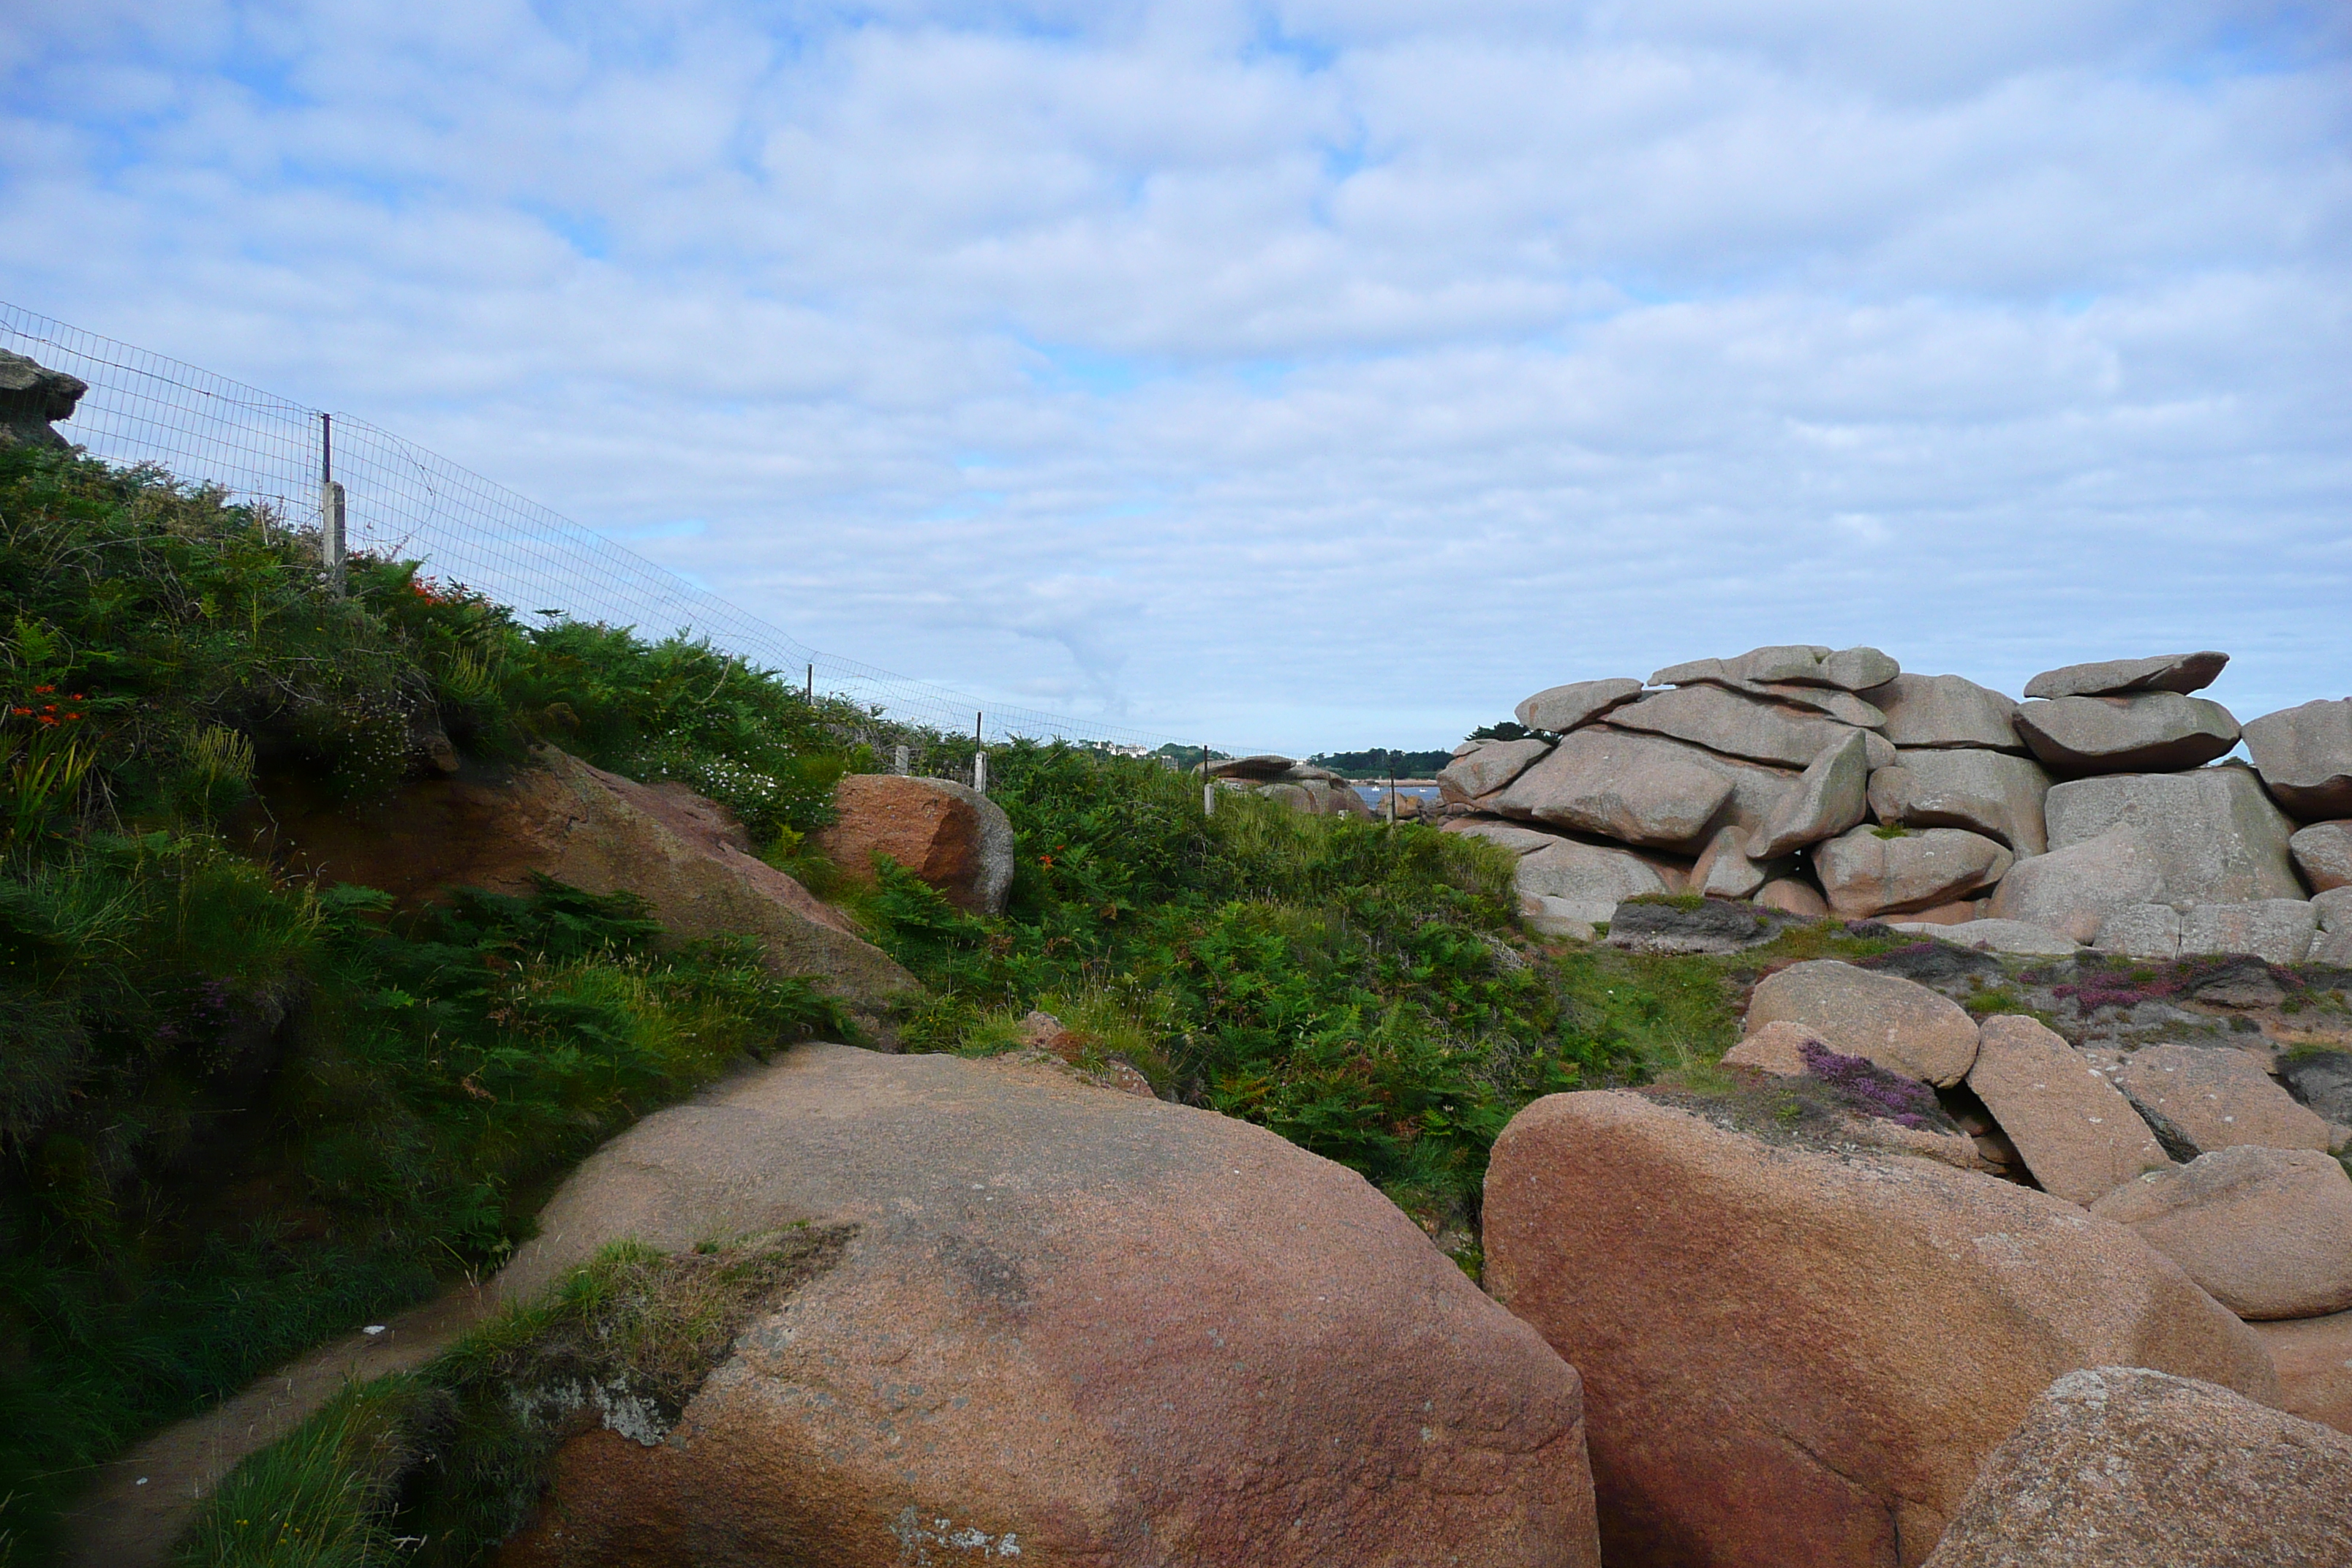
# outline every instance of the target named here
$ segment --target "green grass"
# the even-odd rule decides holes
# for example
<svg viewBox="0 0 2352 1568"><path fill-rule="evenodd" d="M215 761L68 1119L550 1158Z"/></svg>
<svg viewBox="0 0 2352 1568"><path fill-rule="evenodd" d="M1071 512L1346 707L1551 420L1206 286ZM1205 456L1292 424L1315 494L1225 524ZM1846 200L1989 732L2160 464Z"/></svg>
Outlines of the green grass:
<svg viewBox="0 0 2352 1568"><path fill-rule="evenodd" d="M556 1451L567 1438L607 1422L643 1440L667 1431L752 1316L838 1261L854 1227L796 1227L771 1235L710 1243L678 1256L625 1242L607 1248L539 1300L506 1310L419 1371L349 1388L290 1435L243 1460L203 1508L176 1558L178 1568L365 1568L392 1563L446 1568L472 1563L527 1522Z"/></svg>

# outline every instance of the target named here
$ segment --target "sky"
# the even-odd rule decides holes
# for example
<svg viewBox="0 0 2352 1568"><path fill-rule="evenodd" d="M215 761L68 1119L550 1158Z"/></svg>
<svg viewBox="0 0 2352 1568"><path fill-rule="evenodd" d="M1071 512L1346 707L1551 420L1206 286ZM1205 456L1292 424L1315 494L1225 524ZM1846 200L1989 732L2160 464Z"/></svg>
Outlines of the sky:
<svg viewBox="0 0 2352 1568"><path fill-rule="evenodd" d="M2013 692L2042 668L2211 647L2234 656L2211 692L2242 717L2352 690L2352 5L2221 0L1308 0L1058 4L119 0L0 4L0 299L395 431L682 572L821 650L999 700L1244 751L1446 747L1540 688L1780 643L1880 646L1913 671L1959 673Z"/></svg>

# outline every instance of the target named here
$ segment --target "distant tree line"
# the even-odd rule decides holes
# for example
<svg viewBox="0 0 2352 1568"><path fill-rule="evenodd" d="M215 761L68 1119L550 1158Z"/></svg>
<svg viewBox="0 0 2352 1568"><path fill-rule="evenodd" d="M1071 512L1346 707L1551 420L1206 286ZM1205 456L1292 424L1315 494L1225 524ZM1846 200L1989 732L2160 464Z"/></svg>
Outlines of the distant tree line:
<svg viewBox="0 0 2352 1568"><path fill-rule="evenodd" d="M1450 750L1410 751L1374 749L1334 753L1318 753L1307 759L1311 763L1327 768L1348 778L1366 780L1430 776L1452 760Z"/></svg>

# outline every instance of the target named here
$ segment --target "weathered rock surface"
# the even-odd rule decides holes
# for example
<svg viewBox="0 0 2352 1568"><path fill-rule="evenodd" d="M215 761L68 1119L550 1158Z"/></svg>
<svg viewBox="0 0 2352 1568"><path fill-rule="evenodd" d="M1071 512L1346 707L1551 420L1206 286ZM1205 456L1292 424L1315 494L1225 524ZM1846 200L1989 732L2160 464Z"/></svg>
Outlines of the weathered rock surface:
<svg viewBox="0 0 2352 1568"><path fill-rule="evenodd" d="M1651 695L1610 714L1608 723L1616 728L1668 736L1732 757L1786 767L1804 768L1828 746L1854 731L1852 727L1810 712L1755 699L1715 684L1694 684ZM1870 760L1874 768L1894 761L1893 747L1871 731L1863 731L1867 744L1874 739Z"/></svg>
<svg viewBox="0 0 2352 1568"><path fill-rule="evenodd" d="M2345 1542L2352 1540L2352 1439L2208 1383L2133 1366L2076 1370L2058 1378L1985 1465L1927 1568L2319 1568L2346 1562Z"/></svg>
<svg viewBox="0 0 2352 1568"><path fill-rule="evenodd" d="M2011 920L1978 918L1940 924L1895 921L1888 922L1895 930L1996 952L2041 956L2070 956L2079 952L2079 945L2068 937L2044 927Z"/></svg>
<svg viewBox="0 0 2352 1568"><path fill-rule="evenodd" d="M2081 943L2095 941L2114 910L2157 900L2165 889L2163 859L2147 833L2133 826L2125 826L2017 863L1996 888L1987 910L1991 918L2022 921L2057 931Z"/></svg>
<svg viewBox="0 0 2352 1568"><path fill-rule="evenodd" d="M1498 1297L1583 1369L1604 1555L1612 1568L1654 1564L1912 1565L1925 1558L1989 1456L2053 1377L2084 1364L2152 1363L2275 1398L2275 1374L2251 1333L2133 1237L2049 1195L1919 1159L1771 1144L1634 1093L1588 1092L1541 1099L1518 1115L1496 1142L1486 1188L1486 1279Z"/></svg>
<svg viewBox="0 0 2352 1568"><path fill-rule="evenodd" d="M2263 1321L2250 1325L2271 1356L2281 1384L2280 1409L2345 1433L2352 1433L2352 1311L2315 1318Z"/></svg>
<svg viewBox="0 0 2352 1568"><path fill-rule="evenodd" d="M2141 1047L2125 1058L2116 1075L2116 1084L2135 1104L2156 1110L2202 1152L2244 1145L2326 1152L2330 1144L2326 1119L2294 1100L2250 1054L2234 1048L2162 1044Z"/></svg>
<svg viewBox="0 0 2352 1568"><path fill-rule="evenodd" d="M1932 1085L1955 1085L1967 1075L1978 1050L1978 1025L1958 1005L1916 983L1832 960L1800 963L1765 978L1753 989L1745 1025L1751 1034L1772 1023L1788 1022L1807 1028L1843 1055L1865 1057L1882 1068Z"/></svg>
<svg viewBox="0 0 2352 1568"><path fill-rule="evenodd" d="M2209 651L2144 658L2095 662L2060 668L2033 676L2024 689L2028 699L2055 699L2074 696L2115 696L2150 691L2188 694L2209 687L2229 662L2228 654Z"/></svg>
<svg viewBox="0 0 2352 1568"><path fill-rule="evenodd" d="M2052 850L2061 851L2128 825L2145 834L2161 866L2161 895L2122 901L2190 904L2304 898L2304 891L2292 864L2289 845L2294 825L2266 796L2260 781L2243 766L2226 765L2175 774L2121 775L2070 782L2053 786L2043 803Z"/></svg>
<svg viewBox="0 0 2352 1568"><path fill-rule="evenodd" d="M2179 950L2181 956L2230 953L2252 954L2278 964L2300 963L2309 955L2317 929L2317 911L2306 900L2280 899L2235 903L2194 905L2181 915Z"/></svg>
<svg viewBox="0 0 2352 1568"><path fill-rule="evenodd" d="M1596 1563L1577 1373L1478 1289L1362 1179L1246 1122L1072 1083L1037 1068L814 1045L693 1103L655 1114L590 1159L563 1186L497 1287L505 1300L529 1298L610 1241L632 1236L666 1249L809 1221L858 1226L841 1261L753 1321L659 1446L643 1448L602 1430L574 1442L541 1515L542 1563L892 1564L1003 1558L1047 1563Z"/></svg>
<svg viewBox="0 0 2352 1568"><path fill-rule="evenodd" d="M1884 733L1891 743L1901 749L1985 749L2022 753L2027 748L2013 725L2019 704L2015 700L1955 675L1926 676L1906 673L1869 694L1886 717Z"/></svg>
<svg viewBox="0 0 2352 1568"><path fill-rule="evenodd" d="M833 794L837 820L819 834L817 841L825 855L852 878L871 879L873 855L885 854L964 910L991 914L1002 912L1014 874L1014 830L1003 808L984 795L950 780L885 774L856 774L839 780Z"/></svg>
<svg viewBox="0 0 2352 1568"><path fill-rule="evenodd" d="M1734 793L1730 779L1682 747L1647 735L1628 734L1606 728L1578 731L1515 780L1493 803L1496 811L1643 846L1696 847L1704 844Z"/></svg>
<svg viewBox="0 0 2352 1568"><path fill-rule="evenodd" d="M2014 863L2013 852L1989 837L1952 827L1909 831L1897 837L1882 837L1879 830L1864 826L1815 847L1811 860L1832 910L1849 919L1930 907L1979 891L1999 881Z"/></svg>
<svg viewBox="0 0 2352 1568"><path fill-rule="evenodd" d="M631 892L645 898L674 936L688 939L745 934L757 939L777 973L811 976L821 991L858 1009L884 1010L920 988L912 974L863 938L849 918L816 899L795 880L752 856L742 828L725 809L677 784L644 784L604 772L553 748L541 748L529 767L506 777L477 770L413 781L380 805L308 810L289 799L272 799L274 856L300 873L380 889L408 903L431 898L448 886L475 886L504 892L526 892L536 872L594 893Z"/></svg>
<svg viewBox="0 0 2352 1568"><path fill-rule="evenodd" d="M1506 787L1549 752L1551 743L1537 740L1485 742L1451 762L1436 774L1443 800L1474 803Z"/></svg>
<svg viewBox="0 0 2352 1568"><path fill-rule="evenodd" d="M1640 696L1643 683L1628 677L1571 683L1547 689L1521 701L1514 711L1518 723L1528 728L1560 734L1576 730Z"/></svg>
<svg viewBox="0 0 2352 1568"><path fill-rule="evenodd" d="M1650 952L1727 954L1770 942L1792 922L1789 918L1748 903L1708 900L1691 910L1663 902L1623 902L1609 914L1608 945L1623 950Z"/></svg>
<svg viewBox="0 0 2352 1568"><path fill-rule="evenodd" d="M2134 957L2170 961L2179 956L2181 941L2181 914L2168 904L2132 904L2112 912L2099 927L2096 944L2100 950Z"/></svg>
<svg viewBox="0 0 2352 1568"><path fill-rule="evenodd" d="M2256 770L2279 803L2297 818L2307 821L2352 816L2352 697L2336 700L2316 700L2260 717L2246 725L2244 738Z"/></svg>
<svg viewBox="0 0 2352 1568"><path fill-rule="evenodd" d="M49 426L52 421L69 419L89 385L75 376L47 368L28 357L0 350L0 446L18 444L65 447L70 444Z"/></svg>
<svg viewBox="0 0 2352 1568"><path fill-rule="evenodd" d="M1919 827L1957 827L1985 835L2010 847L2021 858L2042 854L2048 848L2042 804L2052 784L2049 775L2031 759L1987 750L1948 749L1902 752L1896 764L1869 775L1868 805L1879 822Z"/></svg>
<svg viewBox="0 0 2352 1568"><path fill-rule="evenodd" d="M2032 1018L2005 1014L1987 1018L1981 1026L1978 1053L1966 1079L2017 1148L2036 1180L2050 1194L2086 1206L2120 1184L2171 1163L2130 1102L2067 1041Z"/></svg>
<svg viewBox="0 0 2352 1568"><path fill-rule="evenodd" d="M1516 889L1524 895L1568 900L1580 904L1606 906L1610 910L1628 899L1674 890L1659 865L1628 850L1596 846L1570 840L1561 840L1520 857L1515 879ZM1610 918L1605 910L1594 918Z"/></svg>
<svg viewBox="0 0 2352 1568"><path fill-rule="evenodd" d="M1301 764L1292 758L1271 753L1211 761L1206 763L1206 775L1212 778L1228 778L1255 783L1264 783L1284 778Z"/></svg>
<svg viewBox="0 0 2352 1568"><path fill-rule="evenodd" d="M1864 731L1855 731L1829 746L1806 767L1796 784L1764 824L1748 852L1756 860L1769 860L1845 832L1864 821L1868 806L1867 793L1871 776Z"/></svg>
<svg viewBox="0 0 2352 1568"><path fill-rule="evenodd" d="M2062 777L2193 768L2227 753L2238 742L2241 729L2226 709L2208 700L2158 691L2129 697L2066 697L2021 704L2015 721L2018 731L2042 765Z"/></svg>
<svg viewBox="0 0 2352 1568"><path fill-rule="evenodd" d="M2150 1173L2109 1193L2092 1206L2095 1215L2124 1224L2178 1264L2215 1299L2245 1319L2315 1317L2352 1308L2352 1178L2338 1163L2322 1152L2242 1146L2205 1153L2185 1166Z"/></svg>
<svg viewBox="0 0 2352 1568"><path fill-rule="evenodd" d="M1736 688L1748 684L1776 684L1856 692L1882 686L1901 673L1897 662L1878 649L1860 647L1833 652L1815 645L1785 645L1756 648L1733 659L1706 659L1672 667L1652 676L1651 685L1661 686L1709 682Z"/></svg>
<svg viewBox="0 0 2352 1568"><path fill-rule="evenodd" d="M2289 843L2291 858L2315 894L2352 886L2352 819L2312 824L2293 834Z"/></svg>

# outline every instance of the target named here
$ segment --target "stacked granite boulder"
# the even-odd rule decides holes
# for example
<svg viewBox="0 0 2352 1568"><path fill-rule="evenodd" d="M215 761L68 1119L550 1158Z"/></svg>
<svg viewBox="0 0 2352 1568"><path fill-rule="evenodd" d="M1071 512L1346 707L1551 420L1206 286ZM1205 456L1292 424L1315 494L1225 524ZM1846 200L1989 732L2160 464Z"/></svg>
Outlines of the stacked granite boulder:
<svg viewBox="0 0 2352 1568"><path fill-rule="evenodd" d="M1907 675L1879 649L1788 646L1674 666L1649 678L1580 681L1538 691L1516 710L1530 738L1465 744L1440 776L1450 830L1487 837L1518 853L1522 907L1539 930L1582 936L1629 897L1689 891L1796 914L1969 928L1943 934L2004 951L2068 952L2085 943L2150 958L2223 952L2352 964L2352 700L2311 702L2241 725L2221 704L2198 695L2227 665L2226 654L2203 652L2066 667L2034 677L2022 702L1955 675ZM2244 740L2253 762L2216 763Z"/></svg>

